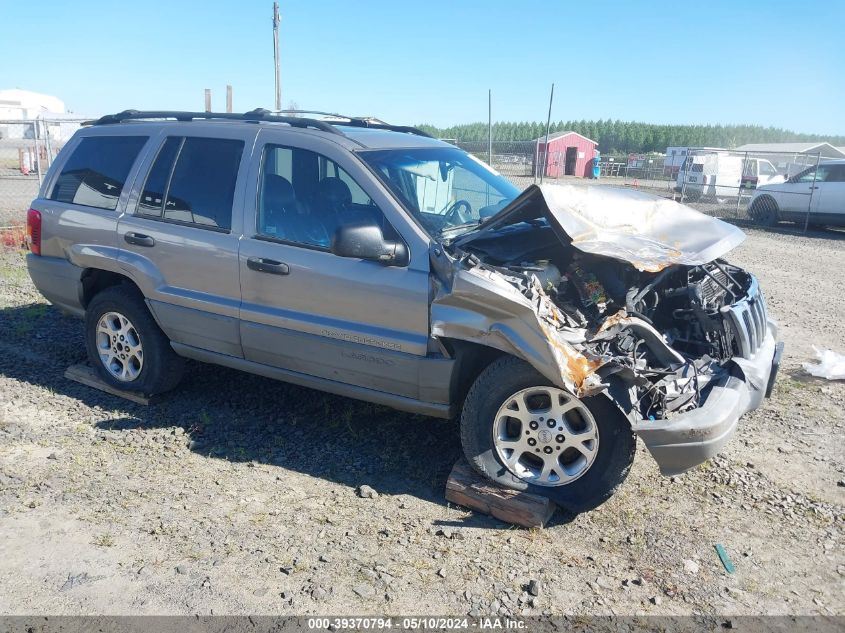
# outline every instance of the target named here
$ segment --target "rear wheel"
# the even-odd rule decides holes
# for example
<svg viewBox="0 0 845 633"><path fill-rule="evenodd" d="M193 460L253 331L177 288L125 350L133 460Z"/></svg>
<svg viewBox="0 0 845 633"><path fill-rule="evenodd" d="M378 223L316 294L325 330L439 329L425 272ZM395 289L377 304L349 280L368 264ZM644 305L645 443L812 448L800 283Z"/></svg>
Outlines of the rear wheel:
<svg viewBox="0 0 845 633"><path fill-rule="evenodd" d="M636 444L635 437L622 413L604 396L581 399L552 384L527 363L513 357L501 357L486 368L473 385L464 404L461 422L461 437L465 456L477 471L500 485L545 496L572 512L582 512L595 508L609 498L626 477L633 462Z"/></svg>
<svg viewBox="0 0 845 633"><path fill-rule="evenodd" d="M150 394L160 393L172 389L181 380L183 360L173 351L167 338L156 323L138 292L126 286L116 286L105 289L95 296L87 308L85 322L85 340L90 363L105 382L116 388Z"/></svg>
<svg viewBox="0 0 845 633"><path fill-rule="evenodd" d="M768 196L761 196L753 201L749 210L750 217L759 225L769 227L773 226L778 222L779 211L778 206L774 199Z"/></svg>

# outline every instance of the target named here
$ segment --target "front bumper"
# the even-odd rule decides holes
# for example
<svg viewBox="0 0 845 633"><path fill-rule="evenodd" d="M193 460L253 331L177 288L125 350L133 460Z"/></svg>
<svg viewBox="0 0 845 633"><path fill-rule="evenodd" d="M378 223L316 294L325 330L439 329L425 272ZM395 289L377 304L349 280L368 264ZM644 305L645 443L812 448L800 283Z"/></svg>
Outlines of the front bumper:
<svg viewBox="0 0 845 633"><path fill-rule="evenodd" d="M661 473L665 475L679 474L705 461L718 453L734 433L740 417L746 412L756 409L770 392L782 354L783 344L776 342L777 331L775 323L769 319L765 337L754 355L749 358L735 358L726 365L729 371L710 386L702 403L698 408L666 420L642 420L632 425L633 430L639 435L659 465Z"/></svg>

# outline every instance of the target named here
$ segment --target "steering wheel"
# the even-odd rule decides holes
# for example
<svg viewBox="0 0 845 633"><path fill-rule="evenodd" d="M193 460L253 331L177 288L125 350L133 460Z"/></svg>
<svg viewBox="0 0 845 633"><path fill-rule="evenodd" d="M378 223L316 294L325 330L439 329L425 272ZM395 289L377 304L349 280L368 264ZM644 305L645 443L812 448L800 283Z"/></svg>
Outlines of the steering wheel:
<svg viewBox="0 0 845 633"><path fill-rule="evenodd" d="M444 218L447 224L462 224L471 221L471 216L472 206L466 199L459 199L450 205L444 214ZM460 211L464 208L465 214ZM456 218L457 222L454 221Z"/></svg>

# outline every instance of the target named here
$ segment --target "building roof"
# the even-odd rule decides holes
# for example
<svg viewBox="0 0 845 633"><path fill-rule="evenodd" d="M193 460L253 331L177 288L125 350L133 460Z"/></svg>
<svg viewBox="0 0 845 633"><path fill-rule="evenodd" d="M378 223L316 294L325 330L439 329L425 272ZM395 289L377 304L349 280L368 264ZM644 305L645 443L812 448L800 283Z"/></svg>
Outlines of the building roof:
<svg viewBox="0 0 845 633"><path fill-rule="evenodd" d="M598 146L597 142L583 135L573 131L560 131L549 134L548 138L550 142L559 138L570 135L576 135ZM535 139L535 142L545 142L545 135Z"/></svg>
<svg viewBox="0 0 845 633"><path fill-rule="evenodd" d="M845 148L837 148L826 142L790 142L788 143L757 143L747 144L737 147L735 151L745 152L743 151L766 153L766 152L775 153L783 152L786 153L797 153L812 154L819 153L822 157L841 158L845 158Z"/></svg>
<svg viewBox="0 0 845 633"><path fill-rule="evenodd" d="M5 90L0 90L0 107L42 111L54 113L65 113L65 103L56 97L39 93L18 89L7 89Z"/></svg>

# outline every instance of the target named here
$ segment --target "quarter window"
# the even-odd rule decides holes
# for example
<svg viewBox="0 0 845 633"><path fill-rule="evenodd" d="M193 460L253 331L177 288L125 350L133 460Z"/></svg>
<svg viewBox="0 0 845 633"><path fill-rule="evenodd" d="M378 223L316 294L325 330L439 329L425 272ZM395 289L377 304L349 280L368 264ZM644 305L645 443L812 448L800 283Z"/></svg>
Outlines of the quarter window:
<svg viewBox="0 0 845 633"><path fill-rule="evenodd" d="M63 167L49 198L55 201L111 210L115 209L129 173L141 149L149 138L145 136L103 136L83 138Z"/></svg>
<svg viewBox="0 0 845 633"><path fill-rule="evenodd" d="M161 149L148 175L138 206L138 214L160 218L169 221L203 227L228 230L231 226L233 200L238 171L244 146L243 141L238 140L195 137L168 137Z"/></svg>

